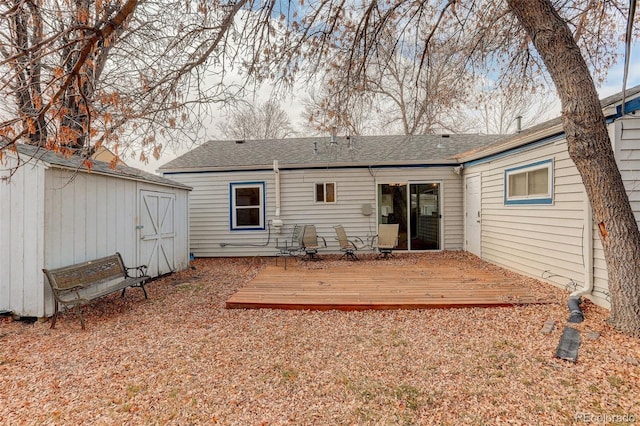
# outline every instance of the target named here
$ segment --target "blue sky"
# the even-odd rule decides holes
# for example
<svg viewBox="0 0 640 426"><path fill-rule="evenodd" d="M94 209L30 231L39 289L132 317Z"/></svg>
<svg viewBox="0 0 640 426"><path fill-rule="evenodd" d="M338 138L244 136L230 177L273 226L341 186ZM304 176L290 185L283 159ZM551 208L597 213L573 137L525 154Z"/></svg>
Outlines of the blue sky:
<svg viewBox="0 0 640 426"><path fill-rule="evenodd" d="M597 88L599 95L601 99L614 94L622 92L623 82L624 60L621 56L619 62L614 65L607 73L607 77L603 84ZM627 79L627 89L635 86L640 85L640 41L632 45L629 69L629 73ZM559 100L550 110L549 115L544 119L549 119L559 116L561 110ZM621 45L620 50L621 55L624 51L624 47Z"/></svg>
<svg viewBox="0 0 640 426"><path fill-rule="evenodd" d="M616 93L622 91L623 77L623 58L609 71L607 79L603 85L598 91L601 97L605 97ZM629 72L627 82L627 88L633 87L640 84L640 42L636 42L632 49L629 68Z"/></svg>

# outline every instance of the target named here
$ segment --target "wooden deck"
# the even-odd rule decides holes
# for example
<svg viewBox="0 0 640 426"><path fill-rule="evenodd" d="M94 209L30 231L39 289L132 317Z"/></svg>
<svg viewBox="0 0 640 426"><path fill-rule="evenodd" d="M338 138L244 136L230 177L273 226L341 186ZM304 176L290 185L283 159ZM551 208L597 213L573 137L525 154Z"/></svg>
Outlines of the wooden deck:
<svg viewBox="0 0 640 426"><path fill-rule="evenodd" d="M281 265L270 264L251 281L226 301L226 308L259 308L329 310L412 309L504 306L556 302L545 295L535 294L530 287L514 279L512 274L502 273L498 267L487 268L483 262L434 256L432 261L428 260L407 264L383 260L358 262L342 261L331 261L323 265L321 260L317 266L290 262L287 270Z"/></svg>

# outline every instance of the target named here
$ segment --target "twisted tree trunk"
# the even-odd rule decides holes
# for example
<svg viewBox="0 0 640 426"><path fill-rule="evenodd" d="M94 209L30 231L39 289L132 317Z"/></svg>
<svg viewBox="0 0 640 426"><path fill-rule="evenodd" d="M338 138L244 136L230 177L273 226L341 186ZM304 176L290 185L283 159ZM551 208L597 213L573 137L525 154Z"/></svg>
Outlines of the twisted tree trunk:
<svg viewBox="0 0 640 426"><path fill-rule="evenodd" d="M558 14L549 0L506 0L509 6L525 29L543 60L554 82L562 104L562 119L568 145L568 151L580 174L592 207L595 221L598 225L608 270L611 311L610 322L616 329L633 336L640 337L640 233L616 163L605 120L593 80L586 63L567 25Z"/></svg>

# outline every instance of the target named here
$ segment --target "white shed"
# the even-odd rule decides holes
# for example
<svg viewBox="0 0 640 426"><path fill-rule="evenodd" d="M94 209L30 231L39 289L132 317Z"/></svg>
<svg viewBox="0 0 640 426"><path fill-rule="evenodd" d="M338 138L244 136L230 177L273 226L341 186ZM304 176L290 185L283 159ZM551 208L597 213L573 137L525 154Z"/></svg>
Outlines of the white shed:
<svg viewBox="0 0 640 426"><path fill-rule="evenodd" d="M187 268L189 263L188 208L189 187L137 169L121 165L112 170L107 163L96 161L89 172L78 158L66 158L36 147L20 145L17 152L5 150L0 175L0 312L9 312L22 317L42 317L52 315L53 297L41 269L60 267L120 252L127 266L148 265L148 275L155 276ZM9 174L19 162L20 166L8 180Z"/></svg>

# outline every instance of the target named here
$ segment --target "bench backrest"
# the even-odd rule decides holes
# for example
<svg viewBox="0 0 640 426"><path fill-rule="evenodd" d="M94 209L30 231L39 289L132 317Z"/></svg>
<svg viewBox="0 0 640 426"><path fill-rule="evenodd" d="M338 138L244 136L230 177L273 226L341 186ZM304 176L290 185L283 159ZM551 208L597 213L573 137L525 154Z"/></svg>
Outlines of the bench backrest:
<svg viewBox="0 0 640 426"><path fill-rule="evenodd" d="M43 269L52 287L58 290L63 290L79 286L83 287L89 284L94 284L108 281L126 276L126 271L123 262L119 253L90 261L55 269Z"/></svg>

